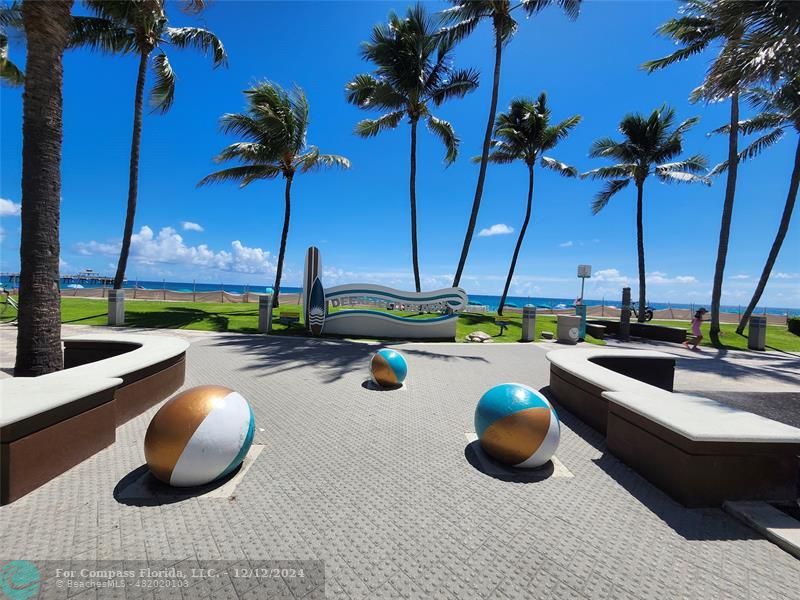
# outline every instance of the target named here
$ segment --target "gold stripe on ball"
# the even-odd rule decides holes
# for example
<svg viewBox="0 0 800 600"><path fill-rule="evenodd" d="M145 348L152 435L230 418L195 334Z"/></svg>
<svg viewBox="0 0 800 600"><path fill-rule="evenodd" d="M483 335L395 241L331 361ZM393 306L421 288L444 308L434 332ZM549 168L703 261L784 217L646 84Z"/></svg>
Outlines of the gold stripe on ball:
<svg viewBox="0 0 800 600"><path fill-rule="evenodd" d="M504 417L491 424L484 432L480 439L481 445L486 452L503 463L512 465L521 463L531 457L540 446L548 431L551 417L549 408L541 407L526 409Z"/></svg>
<svg viewBox="0 0 800 600"><path fill-rule="evenodd" d="M393 386L398 385L396 374L384 357L377 353L372 360L371 369L373 377L377 383L383 386Z"/></svg>
<svg viewBox="0 0 800 600"><path fill-rule="evenodd" d="M214 407L215 404L233 391L223 386L205 385L186 390L169 400L161 407L152 420L145 435L144 446L146 461L150 469L157 478L166 483L170 482L172 472L183 451L196 430Z"/></svg>

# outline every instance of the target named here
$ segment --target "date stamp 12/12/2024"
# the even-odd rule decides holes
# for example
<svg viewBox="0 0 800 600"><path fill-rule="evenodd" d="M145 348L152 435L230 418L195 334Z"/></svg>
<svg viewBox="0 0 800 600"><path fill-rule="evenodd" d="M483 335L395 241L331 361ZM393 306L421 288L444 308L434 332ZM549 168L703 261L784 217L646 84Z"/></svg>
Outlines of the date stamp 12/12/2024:
<svg viewBox="0 0 800 600"><path fill-rule="evenodd" d="M190 588L199 595L232 586L238 594L255 590L254 597L272 597L286 591L297 597L325 598L325 569L323 561L240 560L236 561L187 559L180 561L100 560L96 561L36 561L22 560L0 561L0 597L7 597L11 600L25 600L42 596L49 597L48 592L68 590L72 594L92 588L98 598L117 596L122 588L130 591L165 590L184 590Z"/></svg>

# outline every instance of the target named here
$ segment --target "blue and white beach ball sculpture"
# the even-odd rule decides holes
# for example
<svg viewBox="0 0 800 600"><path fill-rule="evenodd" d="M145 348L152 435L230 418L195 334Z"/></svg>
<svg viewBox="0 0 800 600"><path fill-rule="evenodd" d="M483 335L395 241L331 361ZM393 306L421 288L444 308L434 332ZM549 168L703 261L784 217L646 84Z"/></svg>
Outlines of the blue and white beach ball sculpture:
<svg viewBox="0 0 800 600"><path fill-rule="evenodd" d="M547 399L540 393L525 385L514 383L507 383L492 387L481 398L477 406L474 419L476 432L483 450L500 462L515 467L534 468L544 465L554 455L560 440L560 424L557 414Z"/></svg>
<svg viewBox="0 0 800 600"><path fill-rule="evenodd" d="M154 416L145 434L144 449L147 464L154 476L165 483L178 487L187 487L207 484L230 473L242 463L253 441L255 424L252 410L245 398L238 393L225 387L213 385L206 385L189 389L177 395L165 403Z"/></svg>
<svg viewBox="0 0 800 600"><path fill-rule="evenodd" d="M372 380L378 385L382 387L396 387L402 385L408 373L408 366L406 361L402 354L392 349L381 349L374 354L371 360L370 369Z"/></svg>

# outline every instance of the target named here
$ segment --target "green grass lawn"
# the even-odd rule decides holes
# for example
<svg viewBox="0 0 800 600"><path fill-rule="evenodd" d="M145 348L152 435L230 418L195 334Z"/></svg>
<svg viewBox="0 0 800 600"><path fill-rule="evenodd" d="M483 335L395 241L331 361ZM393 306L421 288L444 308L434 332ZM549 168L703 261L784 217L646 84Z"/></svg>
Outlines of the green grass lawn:
<svg viewBox="0 0 800 600"><path fill-rule="evenodd" d="M134 327L157 328L175 328L224 332L257 333L258 309L257 304L169 302L136 300L127 300L126 305L126 323ZM457 341L463 341L468 333L482 331L492 336L494 341L504 343L519 342L521 335L521 314L505 315L510 322L501 337L499 325L495 324L496 313L476 314L469 313L460 315L457 326ZM77 298L62 298L62 319L63 323L91 325L107 325L107 304L104 300ZM800 336L791 333L783 326L768 326L767 335L768 349L792 352L800 352ZM277 321L282 310L300 312L300 305L283 305L273 313L273 334L305 336L306 330L299 324L286 326ZM722 347L734 349L747 349L747 336L735 334L735 324L723 324ZM540 339L542 331L556 332L556 316L538 315L536 322L536 340ZM658 324L689 328L689 321L652 321ZM708 334L708 324L704 324L703 346L712 346ZM9 321L15 317L14 310L10 309L0 317L0 321ZM588 343L601 344L605 343L587 336ZM392 314L411 314L396 311Z"/></svg>
<svg viewBox="0 0 800 600"><path fill-rule="evenodd" d="M800 336L792 333L784 326L768 325L766 336L766 349L788 352L800 352ZM737 324L721 324L720 348L747 350L747 340L748 330L746 327L742 335L736 333ZM691 328L690 321L654 320L650 323L685 328L688 332ZM709 333L710 323L704 323L701 328L703 335L701 347L715 347L712 343Z"/></svg>

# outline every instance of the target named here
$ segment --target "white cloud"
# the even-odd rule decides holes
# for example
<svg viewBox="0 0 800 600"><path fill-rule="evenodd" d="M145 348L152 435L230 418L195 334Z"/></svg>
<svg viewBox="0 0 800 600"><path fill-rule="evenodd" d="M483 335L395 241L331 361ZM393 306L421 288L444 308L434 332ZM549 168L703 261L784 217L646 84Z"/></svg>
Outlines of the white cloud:
<svg viewBox="0 0 800 600"><path fill-rule="evenodd" d="M733 280L746 280L750 279L750 276L746 274L736 274L738 275L731 276L730 279Z"/></svg>
<svg viewBox="0 0 800 600"><path fill-rule="evenodd" d="M559 243L559 247L566 248L571 247L574 245L573 241L570 240L560 244Z"/></svg>
<svg viewBox="0 0 800 600"><path fill-rule="evenodd" d="M12 201L4 198L0 198L0 217L10 217L19 216L21 213L21 204Z"/></svg>
<svg viewBox="0 0 800 600"><path fill-rule="evenodd" d="M491 227L482 229L479 233L479 237L486 237L498 235L505 235L513 233L514 229L508 225L500 223L491 226Z"/></svg>
<svg viewBox="0 0 800 600"><path fill-rule="evenodd" d="M149 226L145 225L131 237L131 260L139 264L150 266L164 264L188 265L208 269L241 273L275 273L275 263L271 253L260 248L246 246L239 240L232 240L230 250L214 251L205 244L194 246L186 245L181 235L172 227L164 227L156 234ZM120 242L100 242L94 241L77 243L75 247L77 253L86 256L97 254L113 256L120 252Z"/></svg>
<svg viewBox="0 0 800 600"><path fill-rule="evenodd" d="M592 278L596 281L599 281L617 283L630 283L630 278L621 274L618 269L604 269L595 272Z"/></svg>
<svg viewBox="0 0 800 600"><path fill-rule="evenodd" d="M665 272L655 271L654 272L646 274L646 282L656 285L667 284L694 284L699 282L694 276L683 275L673 277L669 277Z"/></svg>
<svg viewBox="0 0 800 600"><path fill-rule="evenodd" d="M202 232L204 231L204 227L197 223L188 221L182 221L181 224L184 231L191 231Z"/></svg>
<svg viewBox="0 0 800 600"><path fill-rule="evenodd" d="M773 276L777 279L795 279L800 278L800 274L798 273L797 273L776 272Z"/></svg>

